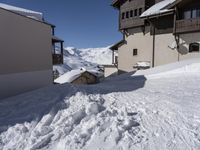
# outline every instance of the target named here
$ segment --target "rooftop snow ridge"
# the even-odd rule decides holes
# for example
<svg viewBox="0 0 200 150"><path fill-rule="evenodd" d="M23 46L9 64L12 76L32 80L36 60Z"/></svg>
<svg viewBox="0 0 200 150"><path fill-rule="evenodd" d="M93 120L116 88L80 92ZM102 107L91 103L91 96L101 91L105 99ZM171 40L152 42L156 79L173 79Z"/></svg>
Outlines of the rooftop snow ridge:
<svg viewBox="0 0 200 150"><path fill-rule="evenodd" d="M0 8L1 8L14 12L28 17L36 19L42 21L43 19L43 14L40 12L38 12L22 8L13 6L11 5L6 4L2 3L0 3Z"/></svg>
<svg viewBox="0 0 200 150"><path fill-rule="evenodd" d="M165 0L163 1L162 1L154 5L148 9L144 12L142 14L140 17L147 17L153 15L159 14L171 11L171 9L166 9L164 8L175 2L177 0Z"/></svg>

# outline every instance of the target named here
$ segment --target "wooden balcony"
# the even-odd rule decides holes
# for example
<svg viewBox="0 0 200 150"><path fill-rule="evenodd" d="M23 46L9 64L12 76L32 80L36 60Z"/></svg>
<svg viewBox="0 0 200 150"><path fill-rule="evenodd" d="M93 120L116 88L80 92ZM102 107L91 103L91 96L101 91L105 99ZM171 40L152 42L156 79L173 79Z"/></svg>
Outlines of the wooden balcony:
<svg viewBox="0 0 200 150"><path fill-rule="evenodd" d="M200 18L193 18L195 19L191 18L193 19L179 20L177 20L176 23L176 33L180 34L182 33L186 33L198 31L200 30Z"/></svg>
<svg viewBox="0 0 200 150"><path fill-rule="evenodd" d="M119 27L120 29L120 30L129 28L143 26L144 24L144 19L136 18L129 18L131 19L126 19L122 20L121 18L120 23Z"/></svg>
<svg viewBox="0 0 200 150"><path fill-rule="evenodd" d="M63 64L63 55L61 54L52 54L53 60L53 65Z"/></svg>

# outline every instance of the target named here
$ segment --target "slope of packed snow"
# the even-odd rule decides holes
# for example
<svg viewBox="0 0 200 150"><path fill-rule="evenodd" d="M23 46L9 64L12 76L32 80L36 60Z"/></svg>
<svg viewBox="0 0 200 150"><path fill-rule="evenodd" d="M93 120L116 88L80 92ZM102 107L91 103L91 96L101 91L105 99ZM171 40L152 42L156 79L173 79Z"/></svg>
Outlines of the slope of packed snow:
<svg viewBox="0 0 200 150"><path fill-rule="evenodd" d="M64 49L64 64L62 65L56 65L54 66L54 70L58 70L58 71L61 75L65 73L66 72L77 69L84 68L91 70L92 69L98 70L99 69L98 67L99 65L108 64L112 64L112 51L108 48L110 47L97 48L79 49L77 49L73 47L68 47Z"/></svg>
<svg viewBox="0 0 200 150"><path fill-rule="evenodd" d="M6 150L9 149L15 149L19 150L23 149L32 150L40 149L45 150L76 150L95 150L99 149L106 150L162 150L200 150L200 108L200 59L193 59L193 60L176 63L144 71L140 71L136 74L130 73L117 77L111 79L97 85L83 86L76 86L69 84L53 86L0 101L0 149ZM157 78L149 77L153 75Z"/></svg>
<svg viewBox="0 0 200 150"><path fill-rule="evenodd" d="M144 12L142 14L140 17L145 17L149 16L163 13L168 12L173 10L168 9L164 9L165 7L175 2L177 0L164 0L154 5L148 9Z"/></svg>

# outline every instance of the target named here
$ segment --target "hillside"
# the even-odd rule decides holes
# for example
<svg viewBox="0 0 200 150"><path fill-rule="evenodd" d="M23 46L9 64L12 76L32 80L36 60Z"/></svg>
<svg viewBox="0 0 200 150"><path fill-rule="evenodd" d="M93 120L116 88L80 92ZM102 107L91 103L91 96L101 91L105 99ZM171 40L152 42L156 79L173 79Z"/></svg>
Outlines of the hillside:
<svg viewBox="0 0 200 150"><path fill-rule="evenodd" d="M54 66L54 70L58 70L58 71L60 74L61 75L68 71L76 69L84 68L89 69L94 69L98 70L99 69L98 66L101 65L108 64L112 64L112 52L109 48L109 45L108 47L98 48L97 48L77 49L73 47L66 47L64 50L64 64L62 65L58 65Z"/></svg>
<svg viewBox="0 0 200 150"><path fill-rule="evenodd" d="M200 150L200 83L200 59L193 59L191 60L171 64L144 71L140 71L135 74L130 73L109 79L100 84L87 86L85 85L77 86L69 84L62 85L58 85L42 89L15 97L0 101L0 149L34 150L38 149L45 150L81 150L163 150Z"/></svg>

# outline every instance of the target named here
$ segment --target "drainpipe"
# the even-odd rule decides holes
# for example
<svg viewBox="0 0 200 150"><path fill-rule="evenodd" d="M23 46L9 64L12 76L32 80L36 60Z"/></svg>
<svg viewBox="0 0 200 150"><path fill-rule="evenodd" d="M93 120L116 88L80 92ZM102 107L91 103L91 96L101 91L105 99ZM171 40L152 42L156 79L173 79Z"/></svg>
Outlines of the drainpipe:
<svg viewBox="0 0 200 150"><path fill-rule="evenodd" d="M153 48L152 61L152 67L155 67L155 27L152 23L153 27Z"/></svg>
<svg viewBox="0 0 200 150"><path fill-rule="evenodd" d="M114 50L112 50L112 64L115 64L114 57Z"/></svg>
<svg viewBox="0 0 200 150"><path fill-rule="evenodd" d="M61 59L62 63L61 61L62 65L64 63L63 56L63 49L64 51L63 46L63 40L61 43L61 57L62 61Z"/></svg>
<svg viewBox="0 0 200 150"><path fill-rule="evenodd" d="M150 27L153 27L153 41L152 54L152 67L155 67L155 27L153 23L148 19L150 18L147 18L147 20L150 24Z"/></svg>
<svg viewBox="0 0 200 150"><path fill-rule="evenodd" d="M176 26L177 14L176 15L177 11L177 7L175 7L174 14L174 35L177 46L178 57L178 61L180 61L180 55L179 50L180 46L179 48L180 39L180 36L176 33L176 29L177 27Z"/></svg>

